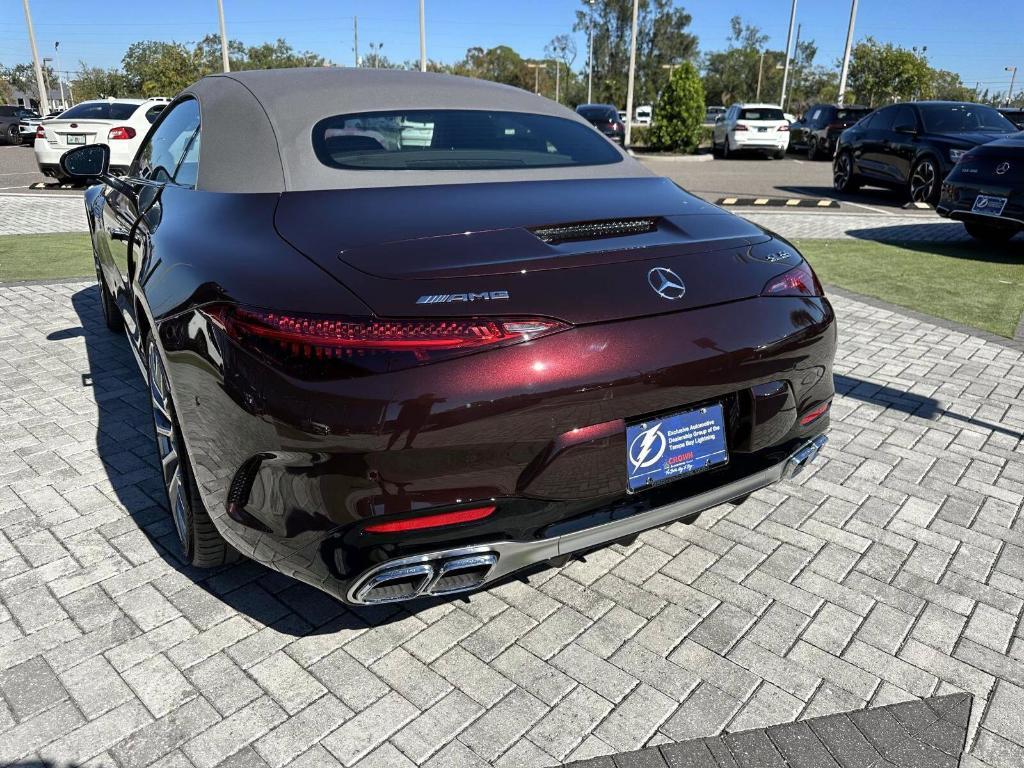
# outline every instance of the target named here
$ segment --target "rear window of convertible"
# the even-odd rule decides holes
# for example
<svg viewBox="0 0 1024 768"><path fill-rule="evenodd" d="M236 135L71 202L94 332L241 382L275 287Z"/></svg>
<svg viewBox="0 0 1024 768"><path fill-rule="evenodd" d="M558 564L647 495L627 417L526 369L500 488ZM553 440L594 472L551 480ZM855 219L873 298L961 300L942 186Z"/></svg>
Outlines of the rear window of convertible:
<svg viewBox="0 0 1024 768"><path fill-rule="evenodd" d="M411 110L340 115L320 120L313 128L313 146L318 159L328 167L373 170L446 170L534 168L600 165L621 162L622 156L605 138L588 126L563 118L525 113L473 110Z"/></svg>

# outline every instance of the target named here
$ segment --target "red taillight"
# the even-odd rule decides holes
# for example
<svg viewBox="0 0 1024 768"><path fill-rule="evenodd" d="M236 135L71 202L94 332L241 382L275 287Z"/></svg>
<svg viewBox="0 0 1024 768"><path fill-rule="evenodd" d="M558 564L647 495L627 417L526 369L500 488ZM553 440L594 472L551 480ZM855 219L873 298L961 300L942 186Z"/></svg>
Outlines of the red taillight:
<svg viewBox="0 0 1024 768"><path fill-rule="evenodd" d="M45 139L45 130L43 126L39 125L35 134L35 139Z"/></svg>
<svg viewBox="0 0 1024 768"><path fill-rule="evenodd" d="M400 368L488 348L503 346L533 339L565 329L566 325L557 321L536 318L510 319L457 318L443 319L384 319L376 318L307 316L222 305L206 307L204 312L216 321L233 338L274 356L310 360L341 360L377 370Z"/></svg>
<svg viewBox="0 0 1024 768"><path fill-rule="evenodd" d="M762 296L822 296L824 292L816 276L806 262L790 270L769 280L762 290Z"/></svg>
<svg viewBox="0 0 1024 768"><path fill-rule="evenodd" d="M847 126L847 124L840 122L834 122L827 125L827 130L836 130L845 129Z"/></svg>
<svg viewBox="0 0 1024 768"><path fill-rule="evenodd" d="M111 129L108 133L108 140L126 140L134 138L137 135L135 129L129 126L118 126Z"/></svg>
<svg viewBox="0 0 1024 768"><path fill-rule="evenodd" d="M364 527L364 531L370 533L393 533L441 527L480 520L490 516L496 509L495 505L483 507L460 510L382 523L371 524Z"/></svg>
<svg viewBox="0 0 1024 768"><path fill-rule="evenodd" d="M830 401L826 401L807 412L800 418L800 425L805 426L813 422L825 414L830 409Z"/></svg>
<svg viewBox="0 0 1024 768"><path fill-rule="evenodd" d="M779 132L789 132L790 128L790 127L787 123L783 125L779 126L777 130Z"/></svg>
<svg viewBox="0 0 1024 768"><path fill-rule="evenodd" d="M750 129L745 125L741 124L740 124L738 124L734 126L734 131L746 131Z"/></svg>

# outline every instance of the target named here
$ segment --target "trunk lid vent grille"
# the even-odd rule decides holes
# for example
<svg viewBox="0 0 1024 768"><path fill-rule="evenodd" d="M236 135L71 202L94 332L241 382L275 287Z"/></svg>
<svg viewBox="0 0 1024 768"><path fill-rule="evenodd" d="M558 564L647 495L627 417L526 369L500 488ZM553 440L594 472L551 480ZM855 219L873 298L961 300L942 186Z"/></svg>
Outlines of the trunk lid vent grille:
<svg viewBox="0 0 1024 768"><path fill-rule="evenodd" d="M627 236L648 233L657 230L657 218L624 218L535 227L529 228L531 232L544 242L549 244Z"/></svg>

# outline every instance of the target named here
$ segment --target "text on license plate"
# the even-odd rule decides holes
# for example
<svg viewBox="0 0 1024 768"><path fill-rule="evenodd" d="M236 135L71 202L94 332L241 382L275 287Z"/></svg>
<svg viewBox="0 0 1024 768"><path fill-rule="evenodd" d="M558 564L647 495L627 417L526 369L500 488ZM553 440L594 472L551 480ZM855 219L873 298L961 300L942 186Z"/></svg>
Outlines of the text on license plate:
<svg viewBox="0 0 1024 768"><path fill-rule="evenodd" d="M66 137L66 144L71 145L86 144L86 136L83 134L68 134Z"/></svg>
<svg viewBox="0 0 1024 768"><path fill-rule="evenodd" d="M985 215L996 216L1001 216L1007 202L1007 198L987 195L978 195L975 200L971 212Z"/></svg>
<svg viewBox="0 0 1024 768"><path fill-rule="evenodd" d="M701 408L673 414L639 423L628 425L626 434L628 489L634 491L644 487L698 472L728 461L723 408L720 403Z"/></svg>

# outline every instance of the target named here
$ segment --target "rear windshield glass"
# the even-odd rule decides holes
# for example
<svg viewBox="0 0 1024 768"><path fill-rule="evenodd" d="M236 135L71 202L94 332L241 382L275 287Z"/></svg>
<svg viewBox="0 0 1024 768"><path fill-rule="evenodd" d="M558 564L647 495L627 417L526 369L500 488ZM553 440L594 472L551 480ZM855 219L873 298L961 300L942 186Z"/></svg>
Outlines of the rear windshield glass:
<svg viewBox="0 0 1024 768"><path fill-rule="evenodd" d="M61 119L72 119L87 120L91 119L106 120L128 120L138 108L138 104L115 102L87 102L74 106L61 114Z"/></svg>
<svg viewBox="0 0 1024 768"><path fill-rule="evenodd" d="M618 118L617 111L607 107L581 107L576 110L581 116L588 120L613 120Z"/></svg>
<svg viewBox="0 0 1024 768"><path fill-rule="evenodd" d="M774 120L779 121L786 120L781 109L773 108L749 108L747 109L742 109L740 113L739 119L748 120Z"/></svg>
<svg viewBox="0 0 1024 768"><path fill-rule="evenodd" d="M855 121L860 119L869 113L872 110L866 109L838 109L836 117L837 120L851 120Z"/></svg>
<svg viewBox="0 0 1024 768"><path fill-rule="evenodd" d="M327 166L350 169L394 170L444 170L530 168L599 165L621 162L621 155L605 138L585 125L561 118L534 114L494 111L458 110L411 110L398 112L379 112L342 115L321 120L313 128L313 146L319 160Z"/></svg>
<svg viewBox="0 0 1024 768"><path fill-rule="evenodd" d="M919 108L924 124L925 131L932 133L959 133L979 131L1010 133L1018 130L1010 121L995 109L986 106L973 104L939 104L925 105L921 104Z"/></svg>

